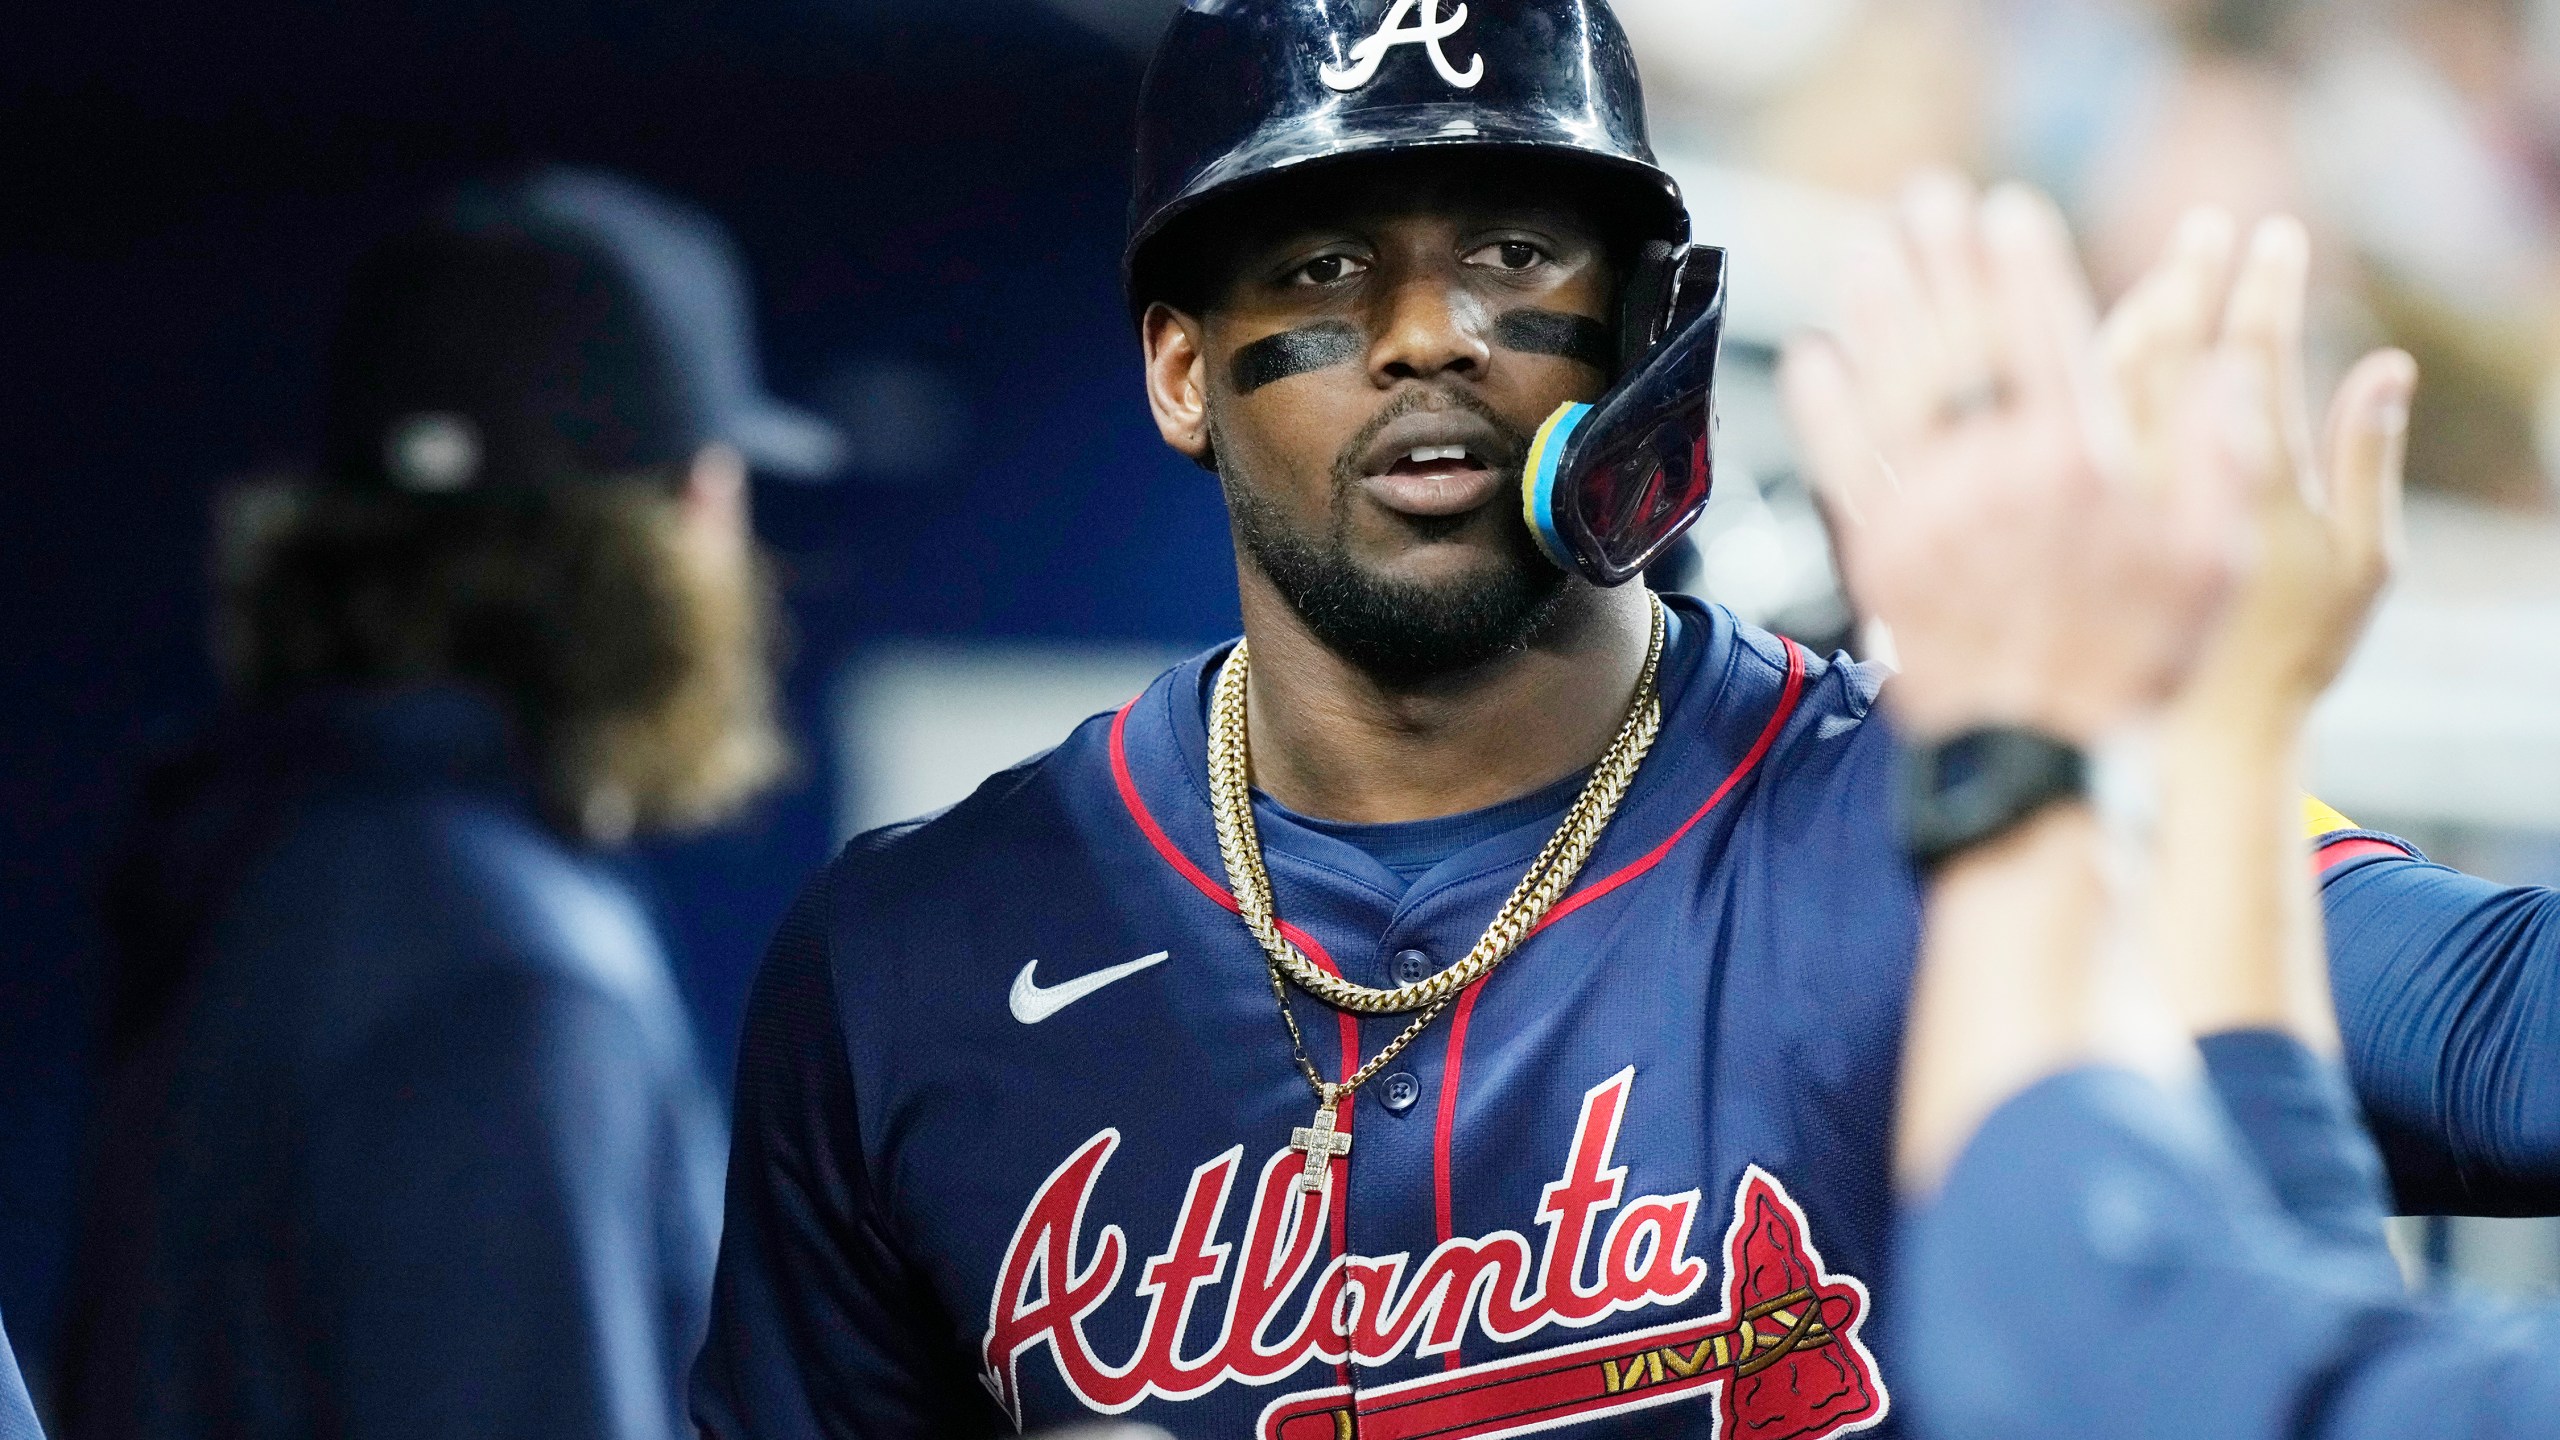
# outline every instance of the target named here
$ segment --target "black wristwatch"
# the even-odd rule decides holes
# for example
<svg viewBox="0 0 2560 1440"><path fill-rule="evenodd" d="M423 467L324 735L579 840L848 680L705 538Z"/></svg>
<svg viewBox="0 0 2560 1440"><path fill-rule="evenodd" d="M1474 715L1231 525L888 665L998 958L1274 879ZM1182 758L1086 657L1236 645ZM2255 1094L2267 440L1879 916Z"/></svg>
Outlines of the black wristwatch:
<svg viewBox="0 0 2560 1440"><path fill-rule="evenodd" d="M2002 836L2050 805L2083 797L2088 793L2088 764L2081 749L2042 733L2022 728L1990 727L1962 732L1941 741L1911 746L1904 756L1900 819L1904 842L1917 868L1929 872L1961 853Z"/></svg>

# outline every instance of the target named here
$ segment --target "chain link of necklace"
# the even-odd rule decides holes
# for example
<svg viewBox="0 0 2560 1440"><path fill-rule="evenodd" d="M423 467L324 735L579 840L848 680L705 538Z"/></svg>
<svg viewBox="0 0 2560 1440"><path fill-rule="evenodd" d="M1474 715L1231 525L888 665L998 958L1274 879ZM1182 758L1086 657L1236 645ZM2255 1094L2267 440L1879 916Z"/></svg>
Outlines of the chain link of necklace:
<svg viewBox="0 0 2560 1440"><path fill-rule="evenodd" d="M1374 1077L1436 1019L1464 989L1507 959L1570 887L1610 822L1659 731L1662 716L1657 681L1666 632L1666 610L1654 599L1648 650L1626 719L1577 799L1471 952L1457 964L1418 983L1384 990L1357 985L1316 967L1280 930L1252 811L1245 703L1249 673L1248 648L1240 642L1216 681L1211 700L1207 751L1211 805L1225 870L1243 921L1265 951L1271 985L1298 1064L1326 1109ZM1377 1015L1421 1012L1398 1036L1343 1083L1327 1082L1313 1064L1287 996L1292 983L1341 1010Z"/></svg>

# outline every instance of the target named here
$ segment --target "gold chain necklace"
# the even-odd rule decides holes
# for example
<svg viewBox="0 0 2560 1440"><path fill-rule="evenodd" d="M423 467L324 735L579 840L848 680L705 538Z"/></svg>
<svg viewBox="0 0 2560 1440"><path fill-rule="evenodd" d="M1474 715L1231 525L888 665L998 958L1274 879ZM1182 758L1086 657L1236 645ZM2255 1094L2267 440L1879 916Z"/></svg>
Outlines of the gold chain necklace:
<svg viewBox="0 0 2560 1440"><path fill-rule="evenodd" d="M1352 1137L1336 1129L1339 1102L1375 1076L1425 1030L1462 991L1506 960L1571 886L1611 820L1661 727L1657 678L1668 623L1661 601L1652 599L1650 642L1627 717L1575 802L1471 952L1457 964L1416 984L1382 990L1353 984L1314 965L1280 930L1252 812L1246 714L1249 655L1241 641L1214 683L1207 744L1211 806L1225 870L1244 922L1264 950L1272 989L1298 1066L1316 1094L1318 1106L1312 1126L1294 1128L1290 1147L1307 1155L1297 1186L1309 1192L1325 1188L1330 1157L1348 1154ZM1292 983L1337 1008L1364 1014L1420 1013L1396 1038L1342 1083L1327 1082L1313 1063L1287 997Z"/></svg>

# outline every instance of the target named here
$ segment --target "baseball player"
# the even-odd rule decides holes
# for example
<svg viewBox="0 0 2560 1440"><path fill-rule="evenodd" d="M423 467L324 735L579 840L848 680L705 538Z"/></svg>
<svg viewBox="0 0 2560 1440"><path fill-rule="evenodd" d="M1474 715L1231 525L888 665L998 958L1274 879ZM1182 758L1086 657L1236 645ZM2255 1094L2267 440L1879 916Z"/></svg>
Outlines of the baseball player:
<svg viewBox="0 0 2560 1440"><path fill-rule="evenodd" d="M1190 1437L1833 1436L1892 1424L1896 1357L1878 1341L1893 1208L1891 1108L1920 912L1897 810L1898 743L1875 712L1879 675L1628 582L1704 504L1721 271L1650 152L1628 43L1601 0L1197 0L1175 16L1144 84L1128 278L1151 410L1167 443L1215 474L1231 510L1245 631L940 815L861 836L814 881L774 942L743 1035L725 1234L693 1412L710 1437L975 1435L1122 1414ZM2539 1204L2560 1142L2456 1111L2410 1132L2421 1163ZM2031 753L1946 776L1912 801L1948 836L2032 802L2048 776ZM2388 1005L2361 1021L2349 1006L2349 1051L2420 1091L2442 1079ZM1965 241L1970 200L1941 188L1911 213L1916 252L1942 266ZM1965 417L2009 398L1972 384L1926 399L1928 416ZM2402 961L2342 952L2348 985ZM2045 241L1994 232L1995 266ZM2523 1024L2494 997L2463 1025Z"/></svg>

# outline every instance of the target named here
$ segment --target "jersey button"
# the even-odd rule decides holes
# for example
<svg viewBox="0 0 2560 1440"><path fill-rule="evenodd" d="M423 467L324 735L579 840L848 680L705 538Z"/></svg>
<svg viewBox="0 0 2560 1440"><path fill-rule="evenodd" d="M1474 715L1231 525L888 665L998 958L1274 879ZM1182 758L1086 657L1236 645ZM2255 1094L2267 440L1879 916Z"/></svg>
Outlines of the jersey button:
<svg viewBox="0 0 2560 1440"><path fill-rule="evenodd" d="M1393 958L1393 974L1397 985L1402 986L1416 984L1428 978L1434 971L1429 955L1417 949L1408 949L1398 952Z"/></svg>
<svg viewBox="0 0 2560 1440"><path fill-rule="evenodd" d="M1420 1098L1421 1088L1415 1077L1409 1073L1397 1072L1384 1078L1381 1083L1380 1100L1390 1112L1400 1115L1410 1110Z"/></svg>

